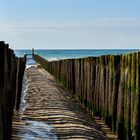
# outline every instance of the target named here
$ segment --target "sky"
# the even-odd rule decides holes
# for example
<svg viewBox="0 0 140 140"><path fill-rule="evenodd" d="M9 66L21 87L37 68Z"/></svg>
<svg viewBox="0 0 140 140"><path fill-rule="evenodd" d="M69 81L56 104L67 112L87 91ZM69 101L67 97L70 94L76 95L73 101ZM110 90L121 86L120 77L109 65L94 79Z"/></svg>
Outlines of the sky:
<svg viewBox="0 0 140 140"><path fill-rule="evenodd" d="M9 44L12 49L29 49L33 48L38 49L140 49L140 0L0 0L0 40L4 40L5 42Z"/></svg>

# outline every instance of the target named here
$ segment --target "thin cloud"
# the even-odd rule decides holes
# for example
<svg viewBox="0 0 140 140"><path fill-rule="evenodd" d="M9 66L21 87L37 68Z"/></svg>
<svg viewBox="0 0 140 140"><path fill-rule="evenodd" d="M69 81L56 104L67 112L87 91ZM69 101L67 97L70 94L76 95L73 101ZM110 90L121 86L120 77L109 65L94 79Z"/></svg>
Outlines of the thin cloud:
<svg viewBox="0 0 140 140"><path fill-rule="evenodd" d="M140 27L140 18L104 18L100 19L93 19L89 20L90 25L92 25L98 27L110 28L115 27Z"/></svg>
<svg viewBox="0 0 140 140"><path fill-rule="evenodd" d="M86 21L80 22L76 22L68 23L70 22L64 23L59 23L61 22L55 23L20 23L0 23L0 30L3 31L11 32L22 31L26 32L33 31L39 31L41 32L46 31L44 32L49 31L66 30L86 30L103 29L112 29L121 28L140 28L140 18L103 18L101 19L93 19Z"/></svg>

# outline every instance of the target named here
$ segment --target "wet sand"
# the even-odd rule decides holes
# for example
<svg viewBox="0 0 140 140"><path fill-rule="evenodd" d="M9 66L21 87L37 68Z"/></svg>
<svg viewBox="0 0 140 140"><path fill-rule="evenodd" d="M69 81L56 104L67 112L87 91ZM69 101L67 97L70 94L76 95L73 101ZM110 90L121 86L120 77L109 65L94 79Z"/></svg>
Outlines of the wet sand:
<svg viewBox="0 0 140 140"><path fill-rule="evenodd" d="M25 74L27 78L27 86L28 84L27 96L26 94L23 96L21 108L19 112L14 112L13 123L13 140L55 140L59 139L66 140L64 139L73 140L107 140L107 138L104 134L99 128L92 116L87 112L85 108L80 105L72 96L72 95L65 90L61 85L56 82L55 78L43 69L32 66L34 67L27 68Z"/></svg>

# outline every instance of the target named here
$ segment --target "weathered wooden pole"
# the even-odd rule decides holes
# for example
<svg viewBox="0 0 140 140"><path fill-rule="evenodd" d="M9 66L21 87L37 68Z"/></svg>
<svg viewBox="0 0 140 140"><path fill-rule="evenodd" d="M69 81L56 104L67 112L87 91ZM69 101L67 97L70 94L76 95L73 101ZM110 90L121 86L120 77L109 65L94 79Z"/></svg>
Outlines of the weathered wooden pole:
<svg viewBox="0 0 140 140"><path fill-rule="evenodd" d="M109 125L113 133L117 134L120 140L140 140L140 110L139 112L140 104L140 60L140 52L135 52L137 53L132 53L124 55L116 55L118 56L110 55L97 57L85 58L62 60L53 62L49 62L43 58L35 54L34 55L34 59L39 63L58 79L66 88L72 92L79 101L93 113L97 115Z"/></svg>
<svg viewBox="0 0 140 140"><path fill-rule="evenodd" d="M17 67L17 61L18 59L14 54L13 50L9 49L9 45L4 43L3 41L0 41L0 139L3 140L7 140L11 139L12 122L12 118L14 106L15 104L14 105L16 98L16 87L18 86L22 86L22 82L18 83L16 83ZM24 68L22 67L23 68L22 70L24 71ZM21 79L20 79L21 81L23 80ZM22 75L23 77L23 72ZM24 65L25 67L25 64Z"/></svg>

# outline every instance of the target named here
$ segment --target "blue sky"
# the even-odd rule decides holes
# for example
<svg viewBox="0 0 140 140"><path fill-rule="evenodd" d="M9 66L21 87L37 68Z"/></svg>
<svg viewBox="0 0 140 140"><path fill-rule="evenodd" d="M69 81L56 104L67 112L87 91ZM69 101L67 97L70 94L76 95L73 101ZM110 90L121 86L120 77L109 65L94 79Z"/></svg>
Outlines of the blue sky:
<svg viewBox="0 0 140 140"><path fill-rule="evenodd" d="M120 49L135 48L140 49L140 0L13 0L0 0L0 40L3 40L10 44L13 49L28 49L32 48L51 49Z"/></svg>

